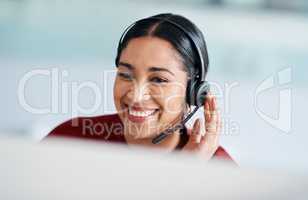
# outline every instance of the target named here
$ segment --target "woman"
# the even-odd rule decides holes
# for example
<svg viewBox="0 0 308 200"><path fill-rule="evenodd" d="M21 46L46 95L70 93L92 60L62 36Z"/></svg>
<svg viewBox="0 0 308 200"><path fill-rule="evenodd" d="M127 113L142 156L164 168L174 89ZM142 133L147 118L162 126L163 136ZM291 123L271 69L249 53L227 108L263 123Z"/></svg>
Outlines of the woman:
<svg viewBox="0 0 308 200"><path fill-rule="evenodd" d="M116 60L117 74L114 86L114 100L117 114L94 117L72 119L55 128L48 136L64 136L84 138L112 142L118 142L129 145L140 145L148 147L157 148L170 152L176 150L191 152L198 155L207 160L213 157L232 160L224 149L220 147L218 141L221 123L216 101L214 96L208 93L205 77L208 70L208 55L205 42L202 33L192 22L180 15L168 14L160 14L151 17L139 20L127 28L120 39ZM202 134L200 118L195 121L192 130L186 128L184 124L200 106L204 107L205 134ZM194 110L191 114L191 108L195 106Z"/></svg>

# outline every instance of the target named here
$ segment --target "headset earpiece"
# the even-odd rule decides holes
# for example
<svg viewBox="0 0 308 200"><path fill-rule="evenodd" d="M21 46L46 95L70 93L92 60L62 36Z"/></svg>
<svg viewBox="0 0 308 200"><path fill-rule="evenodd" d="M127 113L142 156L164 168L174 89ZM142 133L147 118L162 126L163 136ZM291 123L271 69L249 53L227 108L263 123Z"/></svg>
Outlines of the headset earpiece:
<svg viewBox="0 0 308 200"><path fill-rule="evenodd" d="M199 107L205 104L204 103L204 102L210 90L210 86L208 82L206 81L201 81L201 82L197 80L191 81L193 80L189 80L187 84L186 99L186 103L190 106L195 106Z"/></svg>
<svg viewBox="0 0 308 200"><path fill-rule="evenodd" d="M199 83L197 90L196 88L195 106L199 107L203 106L206 99L206 97L209 93L210 89L210 86L208 82L206 81L201 81L200 85Z"/></svg>
<svg viewBox="0 0 308 200"><path fill-rule="evenodd" d="M190 106L194 105L195 99L195 88L194 90L196 83L196 82L191 80L191 79L187 82L186 95L186 103Z"/></svg>

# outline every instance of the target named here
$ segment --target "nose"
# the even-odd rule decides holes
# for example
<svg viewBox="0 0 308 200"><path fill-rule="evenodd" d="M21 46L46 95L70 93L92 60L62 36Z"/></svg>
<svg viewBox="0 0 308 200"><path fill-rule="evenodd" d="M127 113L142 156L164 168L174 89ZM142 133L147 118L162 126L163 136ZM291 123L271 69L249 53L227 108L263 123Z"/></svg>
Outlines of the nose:
<svg viewBox="0 0 308 200"><path fill-rule="evenodd" d="M132 103L140 103L144 101L149 100L151 98L148 87L147 88L146 84L141 84L135 83L133 87L131 88L127 94L127 96L131 102Z"/></svg>

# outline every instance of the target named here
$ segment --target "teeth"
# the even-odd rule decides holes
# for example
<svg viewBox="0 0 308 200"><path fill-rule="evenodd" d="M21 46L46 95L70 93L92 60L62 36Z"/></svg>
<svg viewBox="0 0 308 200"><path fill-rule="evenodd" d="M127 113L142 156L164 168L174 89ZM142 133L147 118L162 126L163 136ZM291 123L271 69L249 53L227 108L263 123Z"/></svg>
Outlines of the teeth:
<svg viewBox="0 0 308 200"><path fill-rule="evenodd" d="M134 111L130 109L129 110L129 114L134 116L141 117L147 117L155 112L155 110L147 111L142 111L144 112L138 111Z"/></svg>

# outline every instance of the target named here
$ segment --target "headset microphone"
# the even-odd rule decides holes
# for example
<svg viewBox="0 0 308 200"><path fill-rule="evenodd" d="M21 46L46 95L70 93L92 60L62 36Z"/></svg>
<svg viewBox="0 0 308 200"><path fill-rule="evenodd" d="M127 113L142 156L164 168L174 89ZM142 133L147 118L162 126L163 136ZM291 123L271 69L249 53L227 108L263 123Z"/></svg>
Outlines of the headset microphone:
<svg viewBox="0 0 308 200"><path fill-rule="evenodd" d="M169 128L164 131L154 138L152 141L153 144L156 144L160 142L164 139L170 134L171 134L177 130L183 128L186 122L190 120L193 115L198 109L198 107L195 107L193 111L183 120L178 124L171 128Z"/></svg>

